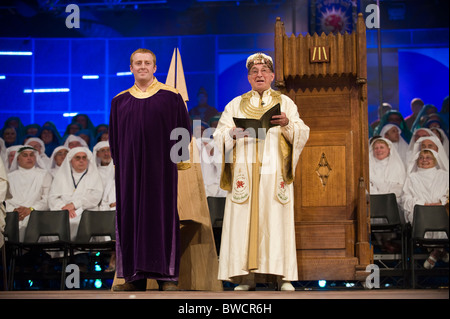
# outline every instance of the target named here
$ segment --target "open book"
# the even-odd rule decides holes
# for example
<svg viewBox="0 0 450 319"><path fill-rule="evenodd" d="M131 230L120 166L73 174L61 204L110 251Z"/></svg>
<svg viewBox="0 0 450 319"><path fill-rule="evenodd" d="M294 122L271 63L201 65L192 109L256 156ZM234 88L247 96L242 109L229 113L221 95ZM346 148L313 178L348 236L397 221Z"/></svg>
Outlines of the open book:
<svg viewBox="0 0 450 319"><path fill-rule="evenodd" d="M240 118L233 117L234 122L237 128L242 128L248 131L251 137L255 137L259 138L264 139L268 129L272 127L279 125L277 124L271 124L270 121L274 115L281 115L280 104L278 103L263 114L260 119L256 119Z"/></svg>

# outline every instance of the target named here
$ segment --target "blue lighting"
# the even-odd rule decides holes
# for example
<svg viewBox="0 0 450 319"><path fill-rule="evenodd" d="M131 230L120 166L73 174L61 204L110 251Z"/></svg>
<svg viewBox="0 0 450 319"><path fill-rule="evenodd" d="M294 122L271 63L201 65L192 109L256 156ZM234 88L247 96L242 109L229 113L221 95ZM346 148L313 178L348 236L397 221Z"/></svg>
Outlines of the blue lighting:
<svg viewBox="0 0 450 319"><path fill-rule="evenodd" d="M318 284L320 288L324 288L326 285L326 280L320 280L319 279Z"/></svg>
<svg viewBox="0 0 450 319"><path fill-rule="evenodd" d="M94 282L94 286L98 289L102 287L102 281L100 279L96 279L95 284Z"/></svg>
<svg viewBox="0 0 450 319"><path fill-rule="evenodd" d="M116 76L127 76L132 75L132 72L128 72L130 71L126 72L118 72L117 71Z"/></svg>
<svg viewBox="0 0 450 319"><path fill-rule="evenodd" d="M0 75L0 80L2 80L6 79L6 76L4 75Z"/></svg>
<svg viewBox="0 0 450 319"><path fill-rule="evenodd" d="M33 53L30 51L0 51L0 55L15 56L31 56Z"/></svg>
<svg viewBox="0 0 450 319"><path fill-rule="evenodd" d="M68 92L71 90L68 88L42 88L40 89L24 89L23 93L55 93Z"/></svg>
<svg viewBox="0 0 450 319"><path fill-rule="evenodd" d="M82 79L99 79L99 75L84 75L83 74Z"/></svg>
<svg viewBox="0 0 450 319"><path fill-rule="evenodd" d="M63 117L73 117L77 115L79 113L63 113Z"/></svg>

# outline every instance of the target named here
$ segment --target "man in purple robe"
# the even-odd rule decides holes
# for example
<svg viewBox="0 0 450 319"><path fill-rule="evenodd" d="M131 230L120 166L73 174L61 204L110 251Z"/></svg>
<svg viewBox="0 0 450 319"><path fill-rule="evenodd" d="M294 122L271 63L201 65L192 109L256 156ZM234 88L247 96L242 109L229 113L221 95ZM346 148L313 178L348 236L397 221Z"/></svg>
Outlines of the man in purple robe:
<svg viewBox="0 0 450 319"><path fill-rule="evenodd" d="M122 291L145 290L147 278L158 280L161 290L175 290L179 272L180 251L179 246L179 220L177 208L177 186L178 180L177 163L171 156L171 150L178 141L171 139L171 134L174 129L190 131L190 121L184 101L176 89L159 82L154 76L156 69L156 56L148 49L138 49L130 57L130 70L134 74L135 84L132 88L122 92L112 99L111 106L109 133L110 147L115 167L116 193L117 197L116 250L117 258L116 262L117 276L126 280L124 284L114 286L113 290Z"/></svg>

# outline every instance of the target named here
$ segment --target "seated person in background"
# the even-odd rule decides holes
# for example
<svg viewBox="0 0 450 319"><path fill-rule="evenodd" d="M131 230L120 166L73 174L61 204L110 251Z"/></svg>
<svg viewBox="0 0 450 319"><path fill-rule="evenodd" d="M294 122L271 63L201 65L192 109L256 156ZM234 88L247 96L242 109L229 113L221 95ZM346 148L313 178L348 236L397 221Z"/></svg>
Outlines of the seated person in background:
<svg viewBox="0 0 450 319"><path fill-rule="evenodd" d="M13 145L15 146L11 146L6 149L6 158L7 160L5 164L5 169L9 172L12 163L14 159L15 155L17 151L18 150L24 146L25 145Z"/></svg>
<svg viewBox="0 0 450 319"><path fill-rule="evenodd" d="M93 152L99 174L102 180L104 190L102 200L99 207L99 210L114 210L116 205L115 188L115 172L110 150L109 142L103 141L96 144Z"/></svg>
<svg viewBox="0 0 450 319"><path fill-rule="evenodd" d="M52 157L51 156L53 152L56 147L60 146L59 134L58 133L54 127L50 125L44 125L41 131L39 136L44 143L45 147L45 152L48 157Z"/></svg>
<svg viewBox="0 0 450 319"><path fill-rule="evenodd" d="M394 193L397 198L397 202L400 203L400 200L403 193L403 188L406 175L405 167L402 160L397 152L396 148L392 144L390 140L383 138L377 138L372 141L369 151L370 187L370 194L383 194ZM386 233L384 234L375 234L375 237L383 250L393 253L397 251L401 247L397 247L392 240L396 237L396 233ZM374 224L379 224L385 221L374 218L370 221Z"/></svg>
<svg viewBox="0 0 450 319"><path fill-rule="evenodd" d="M444 150L444 148L440 141L438 137L433 135L431 136L420 137L416 142L412 150L412 154L416 154L422 150L427 149L434 150L438 155L440 159L443 166L442 169L449 171L449 160L447 155ZM407 170L411 170L412 166L416 164L413 157L410 161L407 166Z"/></svg>
<svg viewBox="0 0 450 319"><path fill-rule="evenodd" d="M7 157L6 148L4 140L0 137L0 160L2 160L5 167L6 170Z"/></svg>
<svg viewBox="0 0 450 319"><path fill-rule="evenodd" d="M404 140L408 143L410 142L411 138L411 132L408 128L406 123L402 115L398 110L392 109L385 113L381 118L379 125L375 128L373 132L374 136L381 135L381 131L385 125L389 124L393 124L397 125L400 129L401 131L400 133Z"/></svg>
<svg viewBox="0 0 450 319"><path fill-rule="evenodd" d="M376 138L371 144L369 152L370 185L370 194L380 194L395 193L395 194L399 200L401 198L403 191L403 187L406 176L406 171L403 162L395 148L390 140L383 138Z"/></svg>
<svg viewBox="0 0 450 319"><path fill-rule="evenodd" d="M416 118L411 129L412 132L422 127L424 127L424 124L431 118L433 118L433 114L439 115L437 114L438 112L437 107L431 104L427 104L422 107L422 108Z"/></svg>
<svg viewBox="0 0 450 319"><path fill-rule="evenodd" d="M37 150L39 154L39 155L45 164L47 169L50 165L50 158L46 155L45 150L45 145L43 141L39 138L35 137L32 137L23 142L25 146L30 146Z"/></svg>
<svg viewBox="0 0 450 319"><path fill-rule="evenodd" d="M30 146L24 146L17 151L11 166L10 172L8 178L10 185L10 190L13 197L5 202L7 211L17 211L19 215L19 240L23 241L30 214L32 210L48 210L48 196L52 182L52 177L46 169L39 155L37 150Z"/></svg>
<svg viewBox="0 0 450 319"><path fill-rule="evenodd" d="M408 144L401 135L401 131L400 127L395 124L386 124L382 129L380 133L380 136L387 139L391 141L393 146L395 147L400 157L405 164L407 159L406 157L408 148Z"/></svg>
<svg viewBox="0 0 450 319"><path fill-rule="evenodd" d="M449 153L449 140L446 132L444 128L440 126L438 121L430 121L425 124L425 127L430 129L440 140L442 144L447 155L448 156L450 156Z"/></svg>
<svg viewBox="0 0 450 319"><path fill-rule="evenodd" d="M416 154L414 158L415 164L409 168L408 173L403 190L404 194L402 200L406 221L413 223L413 214L415 205L444 205L447 203L449 194L449 175L448 170L443 169L443 164L436 152L432 150L422 150ZM433 249L424 264L425 268L429 269L433 268L437 260L441 259L447 263L449 258L448 253L441 249ZM447 235L443 232L427 232L424 238L447 238Z"/></svg>
<svg viewBox="0 0 450 319"><path fill-rule="evenodd" d="M408 146L407 156L406 157L407 159L406 166L416 154L414 152L413 154L414 145L417 141L418 139L422 137L433 136L433 132L429 129L425 128L419 128L413 132L413 134Z"/></svg>
<svg viewBox="0 0 450 319"><path fill-rule="evenodd" d="M53 177L55 177L57 172L59 169L65 158L70 150L70 149L64 146L60 146L56 148L55 148L51 156L49 170Z"/></svg>
<svg viewBox="0 0 450 319"><path fill-rule="evenodd" d="M101 200L103 192L102 182L93 158L93 154L86 148L82 147L77 147L70 150L57 173L54 179L50 190L49 199L49 205L51 210L69 210L71 239L75 240L82 213L85 209L91 209L96 210Z"/></svg>
<svg viewBox="0 0 450 319"><path fill-rule="evenodd" d="M383 104L378 107L378 118L370 124L371 127L374 131L376 128L380 123L381 119L384 115L387 112L391 110L392 110L392 106L388 103L381 103Z"/></svg>
<svg viewBox="0 0 450 319"><path fill-rule="evenodd" d="M4 203L4 201L11 198L9 182L8 183L7 173L4 164L3 160L0 159L0 247L3 247L4 242L4 238L3 234L5 226L6 211Z"/></svg>
<svg viewBox="0 0 450 319"><path fill-rule="evenodd" d="M419 98L414 98L411 102L410 104L412 112L410 115L405 118L405 121L409 130L411 130L412 126L418 115L424 105L424 102Z"/></svg>
<svg viewBox="0 0 450 319"><path fill-rule="evenodd" d="M64 146L70 149L77 147L82 147L89 148L89 147L85 140L80 137L81 136L69 135L65 141L64 144Z"/></svg>
<svg viewBox="0 0 450 319"><path fill-rule="evenodd" d="M208 103L208 96L207 92L204 88L200 88L200 89L197 95L197 99L198 103L196 106L189 110L189 115L194 121L194 119L198 119L207 123L210 119L212 117L218 114L218 113L217 109L212 106L211 107Z"/></svg>

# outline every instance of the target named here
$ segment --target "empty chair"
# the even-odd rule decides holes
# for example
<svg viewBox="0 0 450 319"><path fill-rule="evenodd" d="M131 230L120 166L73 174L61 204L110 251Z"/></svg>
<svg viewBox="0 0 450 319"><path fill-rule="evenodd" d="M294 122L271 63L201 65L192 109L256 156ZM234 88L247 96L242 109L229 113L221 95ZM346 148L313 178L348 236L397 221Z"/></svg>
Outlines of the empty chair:
<svg viewBox="0 0 450 319"><path fill-rule="evenodd" d="M405 224L402 221L395 194L391 193L387 194L370 194L370 201L371 229L373 234L399 234L401 239L401 255L390 253L374 253L374 260L383 266L380 270L382 275L388 276L392 278L392 276L400 276L404 280L402 284L405 284L407 263L406 232ZM387 266L394 261L399 261L393 266Z"/></svg>
<svg viewBox="0 0 450 319"><path fill-rule="evenodd" d="M116 211L98 211L84 210L83 212L75 239L71 244L71 255L74 255L74 251L78 252L105 252L109 254L111 258L114 258L116 233L115 222ZM114 274L111 270L114 265L110 263L107 273L99 272L98 265L94 268L88 266L81 276L84 278L113 278ZM87 265L93 265L92 259L102 259L94 254L89 254L88 256L90 263ZM93 272L89 271L93 269L95 270Z"/></svg>
<svg viewBox="0 0 450 319"><path fill-rule="evenodd" d="M20 246L19 241L19 218L17 210L12 212L6 212L4 235L5 239L5 244L4 246L6 251L8 251L10 258L10 262L9 269L10 271L9 276L7 276L8 279L5 278L5 282L9 282L10 286L6 289L11 289L13 281L13 277L15 269L15 262L18 252ZM5 264L7 259L4 259Z"/></svg>
<svg viewBox="0 0 450 319"><path fill-rule="evenodd" d="M412 226L410 251L411 259L411 271L413 288L415 288L417 281L416 275L417 271L415 263L417 257L414 253L415 247L422 247L430 249L440 248L444 249L448 249L449 245L449 220L445 206L431 206L415 205L414 209ZM442 273L448 276L448 268L444 270L439 269L435 272L438 276ZM434 273L430 270L426 270L422 273L430 275ZM440 232L440 234L436 236L436 232ZM444 237L442 233L447 234Z"/></svg>
<svg viewBox="0 0 450 319"><path fill-rule="evenodd" d="M43 249L46 251L59 252L63 253L61 273L61 278L60 289L63 290L65 286L65 272L69 248L70 238L69 213L67 210L53 211L35 211L37 210L31 212L28 224L25 233L24 241L21 247L26 250ZM58 239L54 239L55 235Z"/></svg>

